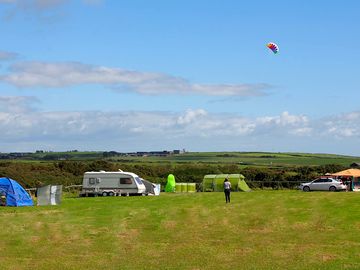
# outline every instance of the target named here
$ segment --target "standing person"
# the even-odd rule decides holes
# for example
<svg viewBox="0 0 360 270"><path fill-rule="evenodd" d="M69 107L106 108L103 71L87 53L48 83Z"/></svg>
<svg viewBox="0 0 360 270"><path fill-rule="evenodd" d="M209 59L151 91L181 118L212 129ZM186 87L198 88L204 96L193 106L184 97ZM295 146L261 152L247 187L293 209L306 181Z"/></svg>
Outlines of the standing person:
<svg viewBox="0 0 360 270"><path fill-rule="evenodd" d="M0 198L0 206L6 206L6 198L5 193L3 194L2 192L0 195L1 195Z"/></svg>
<svg viewBox="0 0 360 270"><path fill-rule="evenodd" d="M225 178L224 183L224 191L225 195L226 203L230 203L230 196L231 184L228 179L229 178Z"/></svg>

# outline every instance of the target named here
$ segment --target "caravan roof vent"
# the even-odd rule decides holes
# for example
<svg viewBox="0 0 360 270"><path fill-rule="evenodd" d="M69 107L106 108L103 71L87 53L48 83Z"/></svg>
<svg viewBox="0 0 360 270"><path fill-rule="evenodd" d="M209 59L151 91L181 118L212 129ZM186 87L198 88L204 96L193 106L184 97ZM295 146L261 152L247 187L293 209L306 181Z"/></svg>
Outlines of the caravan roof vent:
<svg viewBox="0 0 360 270"><path fill-rule="evenodd" d="M100 170L99 172L106 172L104 170Z"/></svg>
<svg viewBox="0 0 360 270"><path fill-rule="evenodd" d="M121 169L118 169L118 171L123 172Z"/></svg>

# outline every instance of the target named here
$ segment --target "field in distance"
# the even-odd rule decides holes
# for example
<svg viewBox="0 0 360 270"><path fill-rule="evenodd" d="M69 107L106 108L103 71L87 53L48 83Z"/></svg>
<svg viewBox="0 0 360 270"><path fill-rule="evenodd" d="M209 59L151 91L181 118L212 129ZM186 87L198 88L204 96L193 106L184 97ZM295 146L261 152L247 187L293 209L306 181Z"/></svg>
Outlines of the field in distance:
<svg viewBox="0 0 360 270"><path fill-rule="evenodd" d="M338 155L332 154L321 154L299 153L282 153L260 152L190 152L176 155L171 155L164 157L153 156L135 157L114 157L110 159L115 161L142 162L168 162L183 163L190 162L213 163L235 164L247 166L310 166L317 165L336 164L346 166L348 166L353 163L360 163L360 157Z"/></svg>
<svg viewBox="0 0 360 270"><path fill-rule="evenodd" d="M189 162L210 163L214 163L235 164L247 166L307 166L333 164L348 166L353 163L360 163L360 157L330 154L296 153L255 152L189 152L178 154L170 154L165 156L147 155L145 154L140 156L130 155L114 152L79 152L60 152L38 153L33 153L22 159L35 160L47 160L51 161L64 160L97 160L101 159L119 162L144 163L142 162L151 163L165 162L174 163L185 163Z"/></svg>

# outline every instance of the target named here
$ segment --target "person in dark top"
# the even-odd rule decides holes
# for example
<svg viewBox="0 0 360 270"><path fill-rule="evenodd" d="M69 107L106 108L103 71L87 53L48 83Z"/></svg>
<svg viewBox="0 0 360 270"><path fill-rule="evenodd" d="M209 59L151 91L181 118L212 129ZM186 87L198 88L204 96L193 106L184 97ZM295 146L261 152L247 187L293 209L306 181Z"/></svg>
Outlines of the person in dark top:
<svg viewBox="0 0 360 270"><path fill-rule="evenodd" d="M225 195L226 203L230 203L230 198L231 184L227 178L225 178L224 183L224 191Z"/></svg>
<svg viewBox="0 0 360 270"><path fill-rule="evenodd" d="M6 197L5 193L0 193L0 206L6 206Z"/></svg>

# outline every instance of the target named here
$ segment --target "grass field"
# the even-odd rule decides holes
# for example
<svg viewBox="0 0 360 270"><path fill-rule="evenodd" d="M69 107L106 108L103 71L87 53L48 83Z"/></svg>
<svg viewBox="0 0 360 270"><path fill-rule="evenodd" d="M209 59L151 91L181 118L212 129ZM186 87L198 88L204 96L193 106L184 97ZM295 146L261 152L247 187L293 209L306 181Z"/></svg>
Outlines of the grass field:
<svg viewBox="0 0 360 270"><path fill-rule="evenodd" d="M172 155L165 157L117 157L109 159L122 162L147 162L145 163L158 162L185 163L192 162L232 164L257 166L278 166L282 167L293 166L311 166L318 165L335 164L347 166L354 162L360 162L360 158L358 157L347 156L328 154L289 153L254 152L191 152L178 155Z"/></svg>
<svg viewBox="0 0 360 270"><path fill-rule="evenodd" d="M0 208L0 269L7 269L255 269L360 269L360 194L355 192L332 193L328 192L272 191L255 191L246 193L232 193L232 204L225 204L222 193L166 194L156 197L129 197L65 198L60 206L16 208Z"/></svg>
<svg viewBox="0 0 360 270"><path fill-rule="evenodd" d="M139 157L127 156L121 156L106 158L105 160L120 162L127 162L143 164L144 162L148 164L155 163L183 163L196 162L205 163L236 164L246 166L278 166L282 167L293 166L310 166L330 164L335 164L347 166L355 162L360 162L360 157L331 154L311 153L288 153L266 152L185 152L187 153L166 156L162 157L156 156ZM27 158L21 160L24 162L36 162L40 161L44 162L43 158L47 156L52 156L57 157L46 161L51 162L56 161L61 157L66 157L67 160L90 161L103 159L103 152L53 152L49 153L35 153L29 154Z"/></svg>

